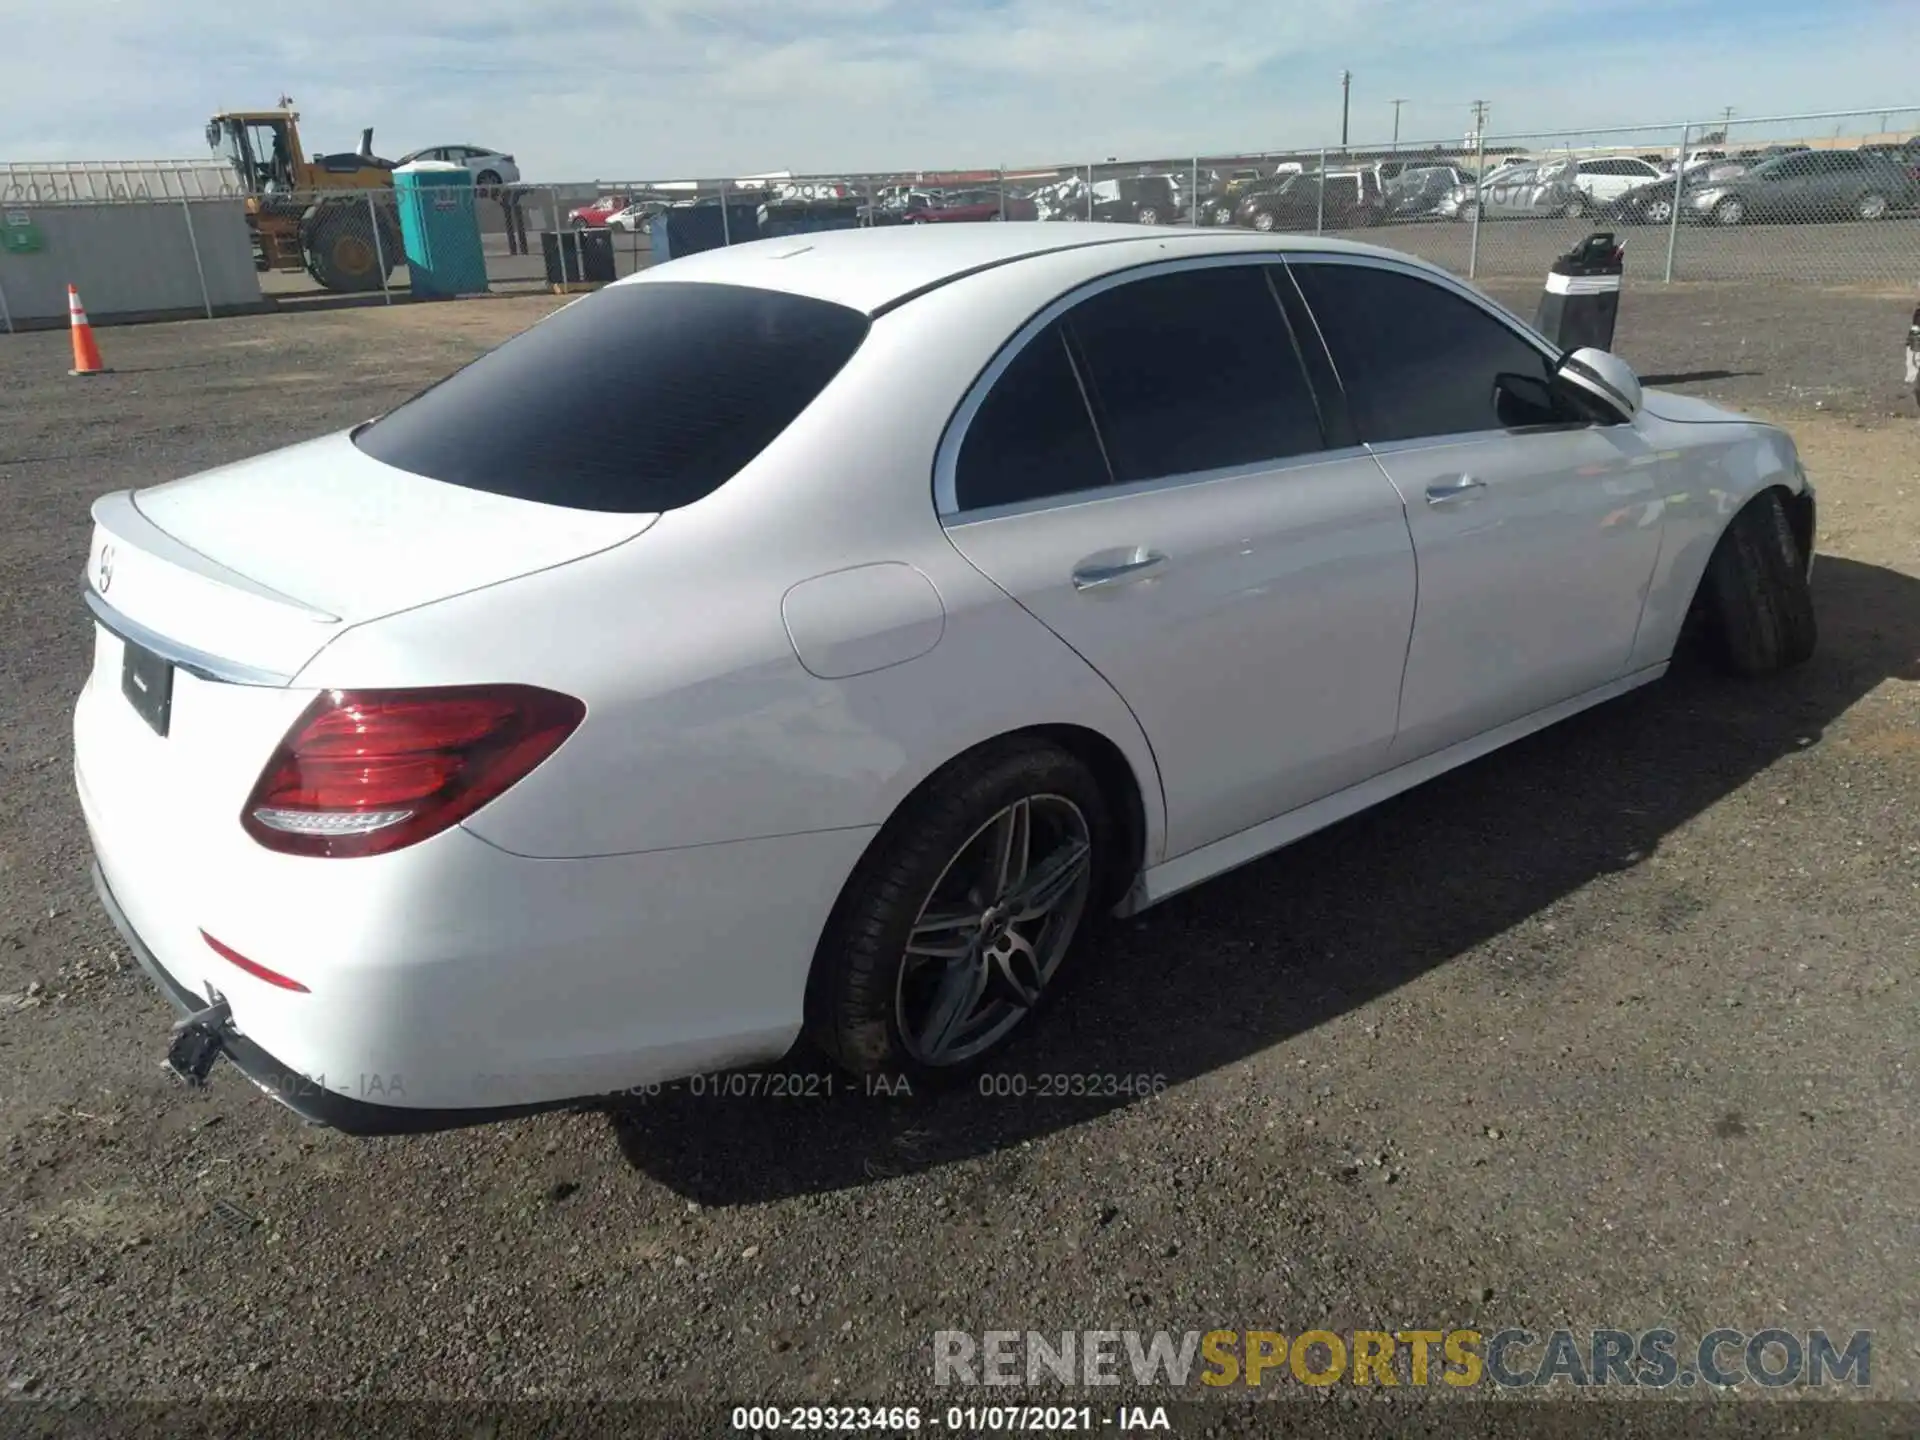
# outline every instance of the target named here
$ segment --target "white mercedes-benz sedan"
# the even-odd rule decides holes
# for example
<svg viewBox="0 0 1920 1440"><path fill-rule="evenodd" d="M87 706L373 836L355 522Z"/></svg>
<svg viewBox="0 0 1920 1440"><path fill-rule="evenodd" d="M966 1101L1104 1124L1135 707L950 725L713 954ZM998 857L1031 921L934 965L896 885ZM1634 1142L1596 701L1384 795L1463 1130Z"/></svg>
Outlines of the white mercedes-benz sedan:
<svg viewBox="0 0 1920 1440"><path fill-rule="evenodd" d="M574 302L378 419L285 450L96 502L84 597L97 624L92 670L75 710L76 775L105 909L180 1014L169 1060L196 1081L223 1055L305 1117L360 1133L433 1130L779 1058L804 1034L844 1067L922 1082L966 1074L1024 1030L1072 963L1098 984L1097 921L1154 903L1663 673L1684 632L1745 675L1796 665L1812 652L1814 496L1789 435L1700 401L1649 390L1612 354L1561 353L1520 320L1434 267L1377 247L1227 231L1018 224L862 230L773 239L671 261Z"/></svg>

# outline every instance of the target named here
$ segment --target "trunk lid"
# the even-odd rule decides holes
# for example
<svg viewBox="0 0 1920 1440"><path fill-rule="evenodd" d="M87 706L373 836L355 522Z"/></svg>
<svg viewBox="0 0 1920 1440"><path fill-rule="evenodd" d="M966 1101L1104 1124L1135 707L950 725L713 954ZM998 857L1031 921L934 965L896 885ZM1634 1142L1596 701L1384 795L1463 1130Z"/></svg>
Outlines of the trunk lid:
<svg viewBox="0 0 1920 1440"><path fill-rule="evenodd" d="M207 675L255 684L286 684L335 636L353 625L571 561L624 542L648 529L658 515L588 511L534 502L426 478L372 459L343 432L156 487L107 495L93 506L95 527L86 575L91 606L104 624Z"/></svg>

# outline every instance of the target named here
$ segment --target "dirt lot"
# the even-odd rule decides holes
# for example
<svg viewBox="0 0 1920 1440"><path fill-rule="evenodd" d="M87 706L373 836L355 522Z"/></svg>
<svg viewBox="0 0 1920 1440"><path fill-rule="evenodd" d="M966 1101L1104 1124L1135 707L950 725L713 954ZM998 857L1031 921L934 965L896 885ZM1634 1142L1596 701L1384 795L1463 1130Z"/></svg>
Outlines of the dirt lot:
<svg viewBox="0 0 1920 1440"><path fill-rule="evenodd" d="M69 771L68 717L90 636L77 593L91 497L267 449L371 415L554 303L504 299L103 331L112 378L71 381L63 335L0 340L0 635L0 1376L14 1396L695 1396L730 1402L926 1395L933 1330L1500 1325L1873 1330L1873 1392L1920 1399L1920 1086L1920 428L1899 391L1900 300L1868 294L1687 290L1629 295L1619 347L1644 370L1790 423L1820 488L1820 654L1791 679L1741 686L1687 670L1121 926L1090 985L1013 1059L1027 1075L1118 1071L1166 1078L1154 1099L670 1100L417 1140L362 1142L301 1126L228 1069L190 1096L159 1069L169 1015L94 907Z"/></svg>

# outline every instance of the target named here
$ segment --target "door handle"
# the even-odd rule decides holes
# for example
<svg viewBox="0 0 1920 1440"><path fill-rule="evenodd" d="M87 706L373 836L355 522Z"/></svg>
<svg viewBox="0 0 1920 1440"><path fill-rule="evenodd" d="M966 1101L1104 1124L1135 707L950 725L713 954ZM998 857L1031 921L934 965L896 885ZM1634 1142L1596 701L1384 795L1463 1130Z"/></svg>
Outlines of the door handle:
<svg viewBox="0 0 1920 1440"><path fill-rule="evenodd" d="M1485 483L1469 475L1461 475L1446 481L1428 486L1425 492L1426 499L1429 505L1439 505L1463 498L1485 488Z"/></svg>
<svg viewBox="0 0 1920 1440"><path fill-rule="evenodd" d="M1072 571L1072 582L1076 591L1086 591L1112 587L1147 578L1165 566L1166 555L1141 549L1135 552L1132 558L1115 563L1098 564L1084 561Z"/></svg>

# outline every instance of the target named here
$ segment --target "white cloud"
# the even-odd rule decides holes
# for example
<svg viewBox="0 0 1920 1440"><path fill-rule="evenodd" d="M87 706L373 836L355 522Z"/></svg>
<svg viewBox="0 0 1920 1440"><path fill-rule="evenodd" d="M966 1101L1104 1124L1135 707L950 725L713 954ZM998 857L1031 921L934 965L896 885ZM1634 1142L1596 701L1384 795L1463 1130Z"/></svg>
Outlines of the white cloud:
<svg viewBox="0 0 1920 1440"><path fill-rule="evenodd" d="M1354 69L1352 132L1356 142L1386 137L1392 96L1407 97L1401 128L1408 138L1458 137L1473 98L1493 102L1495 131L1632 121L1823 108L1920 96L1902 0L1830 0L1815 13L1793 1L1619 0L1603 9L1571 0L1356 0L1286 8L1240 0L964 0L936 5L926 0L343 0L279 23L213 0L0 0L0 32L9 36L9 85L0 88L0 159L125 158L200 153L202 120L215 108L269 105L283 89L297 98L310 148L350 149L370 124L384 154L461 139L511 149L534 179L969 165L1313 144L1338 138L1340 68Z"/></svg>

